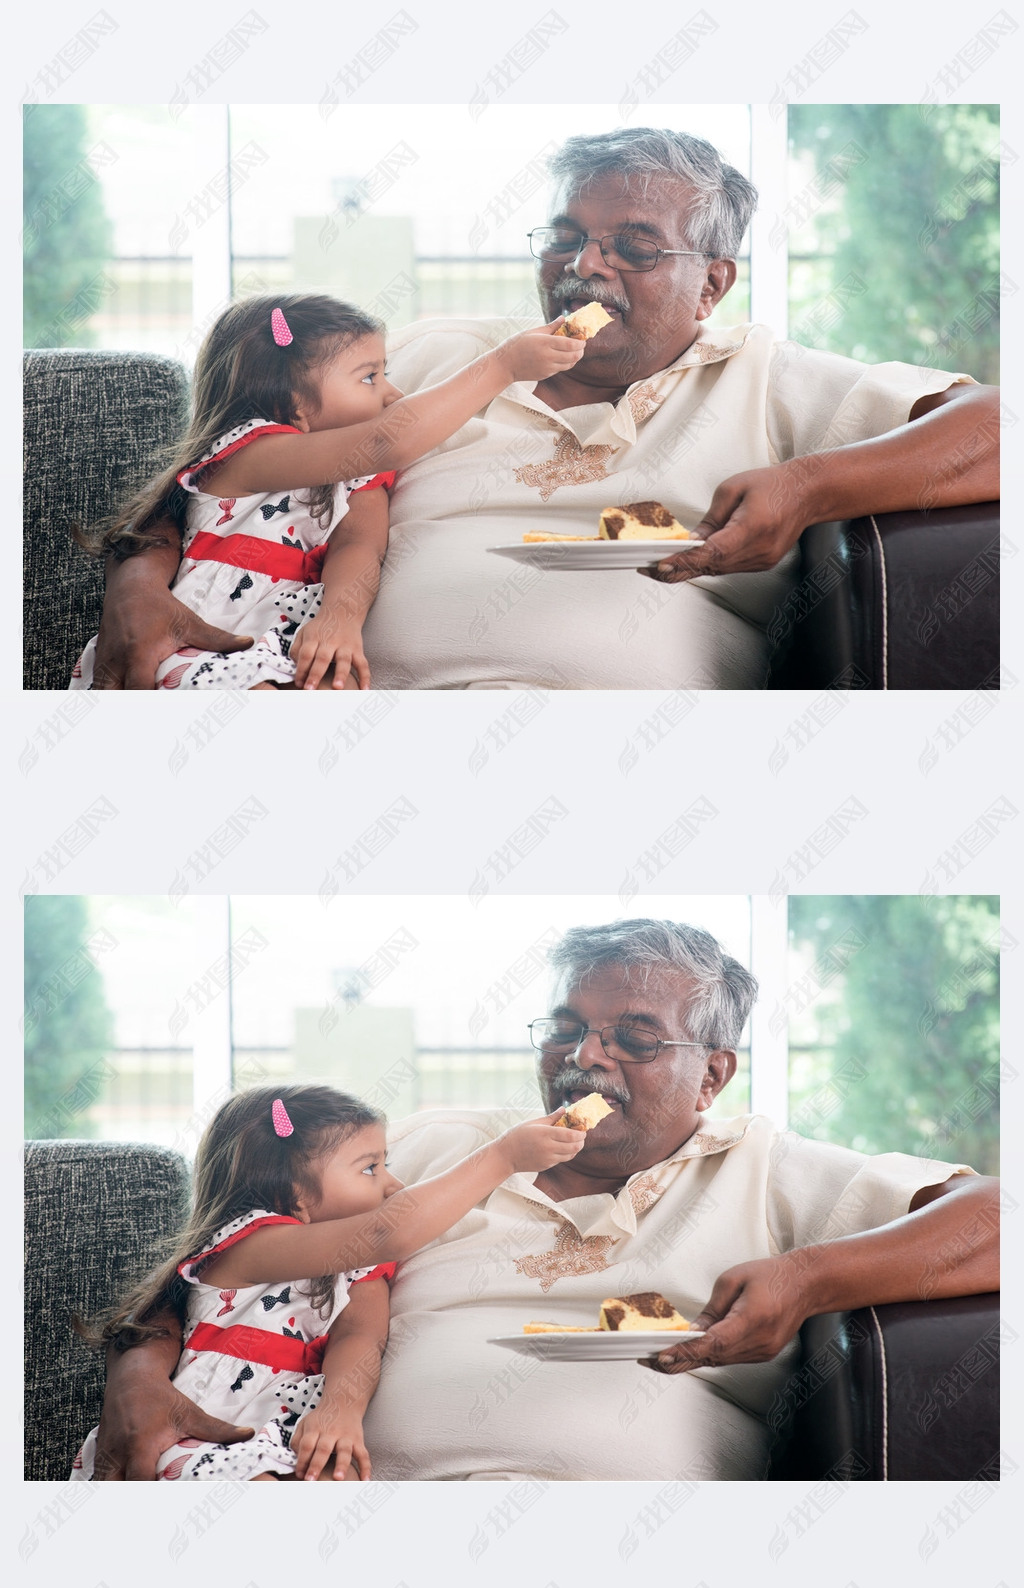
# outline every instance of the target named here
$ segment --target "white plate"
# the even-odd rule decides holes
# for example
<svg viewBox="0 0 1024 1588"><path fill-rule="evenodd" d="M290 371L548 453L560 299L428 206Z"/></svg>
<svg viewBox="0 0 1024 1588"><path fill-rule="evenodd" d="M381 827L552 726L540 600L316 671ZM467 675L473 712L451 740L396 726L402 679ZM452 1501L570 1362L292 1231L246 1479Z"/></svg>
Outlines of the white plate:
<svg viewBox="0 0 1024 1588"><path fill-rule="evenodd" d="M618 541L596 541L519 543L486 548L491 553L546 570L631 570L652 565L665 558L704 545L702 540L678 541L657 540L653 541L628 540Z"/></svg>
<svg viewBox="0 0 1024 1588"><path fill-rule="evenodd" d="M546 1360L592 1361L609 1360L634 1360L655 1354L667 1347L703 1337L704 1331L600 1331L592 1333L562 1333L522 1334L492 1338L487 1342L530 1356Z"/></svg>

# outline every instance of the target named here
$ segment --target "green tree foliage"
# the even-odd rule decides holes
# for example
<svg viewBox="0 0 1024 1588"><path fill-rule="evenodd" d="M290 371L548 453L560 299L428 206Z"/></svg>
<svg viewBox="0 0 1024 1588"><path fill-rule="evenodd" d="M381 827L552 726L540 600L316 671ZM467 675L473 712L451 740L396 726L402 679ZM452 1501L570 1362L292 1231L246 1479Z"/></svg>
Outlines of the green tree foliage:
<svg viewBox="0 0 1024 1588"><path fill-rule="evenodd" d="M83 346L89 342L86 323L110 287L101 269L111 255L112 229L104 208L100 182L88 161L89 145L86 107L78 104L26 105L24 124L24 346L31 347Z"/></svg>
<svg viewBox="0 0 1024 1588"><path fill-rule="evenodd" d="M814 967L801 986L821 988L810 1008L790 1020L791 1048L808 1042L815 1051L791 1055L791 1125L803 1134L870 1152L902 1151L967 1163L980 1172L998 1173L999 1005L999 922L997 900L989 897L832 896L791 898L789 908L791 946L803 967Z"/></svg>
<svg viewBox="0 0 1024 1588"><path fill-rule="evenodd" d="M84 1112L100 1093L107 1076L106 1056L112 1039L112 1018L105 999L102 978L91 951L87 901L80 896L36 896L25 898L25 1137L81 1137L89 1132Z"/></svg>
<svg viewBox="0 0 1024 1588"><path fill-rule="evenodd" d="M999 314L999 107L982 105L876 105L790 106L788 133L798 172L790 199L790 251L820 256L811 264L791 266L791 334L799 341L872 362L895 360L965 371L985 382L998 382Z"/></svg>

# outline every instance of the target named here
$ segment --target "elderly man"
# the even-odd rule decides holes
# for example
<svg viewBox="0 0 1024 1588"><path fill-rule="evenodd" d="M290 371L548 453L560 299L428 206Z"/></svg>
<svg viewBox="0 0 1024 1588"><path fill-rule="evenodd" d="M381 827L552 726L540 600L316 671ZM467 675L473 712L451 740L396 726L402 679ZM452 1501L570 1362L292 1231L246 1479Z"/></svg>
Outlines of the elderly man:
<svg viewBox="0 0 1024 1588"><path fill-rule="evenodd" d="M596 299L613 315L570 374L510 386L450 441L404 470L392 497L390 553L363 638L376 686L395 688L592 688L761 687L770 651L764 631L792 585L796 541L807 524L873 512L990 500L999 494L991 424L996 393L959 376L902 364L869 365L775 341L763 325L708 332L705 322L736 279L735 258L756 200L755 189L705 141L672 131L622 128L608 134L570 139L551 164L556 185L549 223L530 232L544 320ZM152 687L156 662L183 644L236 650L244 641L211 629L180 607L166 588L178 561L176 533L167 525L158 549L112 567L98 659L105 687ZM641 587L631 572L545 572L486 554L532 529L592 537L602 508L654 497L707 539L705 547L668 557L650 576L683 589ZM509 321L452 321L415 324L392 339L391 375L409 392L447 376L509 333Z"/></svg>
<svg viewBox="0 0 1024 1588"><path fill-rule="evenodd" d="M403 1263L393 1288L391 1337L364 1429L376 1478L747 1479L764 1474L768 1440L764 1417L793 1364L796 1331L807 1315L871 1303L988 1291L998 1287L996 1241L964 1242L965 1224L990 1231L997 1187L966 1168L892 1153L873 1157L779 1132L761 1116L706 1122L705 1113L735 1070L735 1048L757 988L754 979L704 931L670 922L636 920L570 931L551 955L558 977L550 1013L531 1024L546 1111L597 1090L612 1106L572 1162L546 1172L515 1174L447 1234ZM519 1334L530 1319L593 1326L604 1297L659 1290L706 1333L649 1362L666 1377L654 1378L631 1361L550 1362L515 1355L488 1343L493 1336ZM166 1348L138 1347L112 1364L103 1438L113 1475L151 1476L156 1453L184 1432L220 1440L232 1432L177 1395L165 1376L178 1351L173 1339ZM399 1177L414 1182L442 1170L507 1127L514 1117L505 1110L416 1115L396 1128L388 1160Z"/></svg>

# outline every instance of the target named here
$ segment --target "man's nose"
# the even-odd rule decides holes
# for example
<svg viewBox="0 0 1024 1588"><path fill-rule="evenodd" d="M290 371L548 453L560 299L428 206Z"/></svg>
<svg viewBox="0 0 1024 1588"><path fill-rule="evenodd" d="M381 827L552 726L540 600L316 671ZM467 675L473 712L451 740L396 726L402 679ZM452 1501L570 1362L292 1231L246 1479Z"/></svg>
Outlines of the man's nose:
<svg viewBox="0 0 1024 1588"><path fill-rule="evenodd" d="M582 1070L597 1066L608 1068L615 1063L604 1050L599 1032L594 1031L587 1034L571 1056L571 1060Z"/></svg>
<svg viewBox="0 0 1024 1588"><path fill-rule="evenodd" d="M602 255L598 241L593 239L587 239L583 243L574 260L566 264L565 268L567 272L577 275L583 280L597 275L609 280L615 273L613 267L609 266Z"/></svg>

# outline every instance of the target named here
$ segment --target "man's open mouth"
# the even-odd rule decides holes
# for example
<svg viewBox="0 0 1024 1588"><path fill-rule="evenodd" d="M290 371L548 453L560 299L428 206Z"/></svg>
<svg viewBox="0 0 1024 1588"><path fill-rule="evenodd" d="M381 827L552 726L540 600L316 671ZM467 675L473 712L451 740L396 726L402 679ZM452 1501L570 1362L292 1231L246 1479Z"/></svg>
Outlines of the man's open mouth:
<svg viewBox="0 0 1024 1588"><path fill-rule="evenodd" d="M606 312L614 318L622 318L622 311L612 303L589 297L574 297L567 300L563 300L561 304L562 311L567 314L572 313L592 302L599 302Z"/></svg>
<svg viewBox="0 0 1024 1588"><path fill-rule="evenodd" d="M568 1092L562 1094L562 1100L567 1107L598 1091L596 1086L574 1088ZM622 1112L622 1103L612 1095L601 1092L600 1094L612 1109Z"/></svg>

